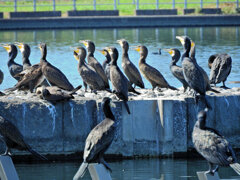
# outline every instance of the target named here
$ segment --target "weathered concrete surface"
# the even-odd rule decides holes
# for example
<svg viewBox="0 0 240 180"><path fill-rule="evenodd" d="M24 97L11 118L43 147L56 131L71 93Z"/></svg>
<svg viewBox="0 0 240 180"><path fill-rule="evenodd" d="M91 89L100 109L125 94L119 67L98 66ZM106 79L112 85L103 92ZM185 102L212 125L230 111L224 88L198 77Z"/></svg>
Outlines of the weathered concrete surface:
<svg viewBox="0 0 240 180"><path fill-rule="evenodd" d="M31 29L52 29L75 28L116 28L139 27L185 27L220 26L240 26L240 15L209 15L195 16L185 15L181 16L177 15L166 16L162 16L142 16L122 17L116 16L108 17L110 16L90 17L78 17L56 18L32 18L4 19L0 19L0 30Z"/></svg>
<svg viewBox="0 0 240 180"><path fill-rule="evenodd" d="M116 107L112 109L117 121L118 127L115 138L107 154L127 157L140 156L151 156L172 155L173 153L186 152L190 149L193 148L191 138L192 129L196 119L197 112L203 109L203 105L196 106L193 99L190 95L185 95L180 91L165 90L163 92L147 90L141 90L142 96L130 95L128 103L132 114L128 115L122 102L116 101L116 97L109 93L101 92L97 95L86 93L80 90L73 100L55 105L52 105L45 101L40 99L37 95L23 93L17 94L11 94L0 98L0 115L14 123L20 130L28 143L36 150L44 154L56 155L61 154L72 154L83 151L86 137L92 128L98 123L104 119L103 113L101 107L101 99L105 96L111 97L116 105ZM240 148L240 88L234 88L230 90L219 89L222 93L220 94L208 93L207 100L213 108L208 114L207 124L216 129L230 141L234 148ZM15 151L15 154L26 154L26 152L21 152Z"/></svg>
<svg viewBox="0 0 240 180"><path fill-rule="evenodd" d="M200 8L200 13L207 14L221 14L222 13L221 8L202 8L201 10Z"/></svg>

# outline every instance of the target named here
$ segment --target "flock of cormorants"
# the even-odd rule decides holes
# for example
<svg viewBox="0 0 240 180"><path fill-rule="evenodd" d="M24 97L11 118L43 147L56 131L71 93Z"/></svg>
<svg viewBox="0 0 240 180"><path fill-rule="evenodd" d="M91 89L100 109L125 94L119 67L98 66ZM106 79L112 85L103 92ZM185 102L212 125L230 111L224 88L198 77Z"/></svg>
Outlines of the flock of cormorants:
<svg viewBox="0 0 240 180"><path fill-rule="evenodd" d="M231 57L227 54L216 54L209 57L208 64L211 70L210 79L207 74L197 63L195 56L195 44L188 36L177 36L181 43L184 49L182 56L179 50L175 48L165 49L172 56L172 60L170 64L170 69L173 75L182 83L185 93L188 89L194 91L194 97L196 104L200 99L205 103L206 109L198 113L198 119L194 127L192 135L193 142L196 149L209 163L209 173L214 174L218 169L218 165L224 166L231 166L240 175L240 166L236 161L236 157L231 147L225 138L215 130L205 126L208 110L212 109L205 96L207 91L220 92L212 88L209 84L216 84L222 82L225 89L225 82L231 71L232 62ZM94 56L95 46L93 42L89 40L84 40L80 41L86 48L80 46L74 48L73 56L78 62L78 70L83 82L86 92L88 87L94 94L101 90L105 90L113 93L123 102L129 115L131 113L127 103L128 99L128 91L139 95L140 93L135 90L136 86L140 88L145 88L141 75L149 81L152 86L152 91L156 88L166 88L177 91L178 89L170 85L159 71L146 62L148 51L147 47L142 45L131 47L140 53L139 69L131 62L128 55L129 45L125 39L121 39L117 41L120 45L122 49L122 65L123 73L117 65L119 54L116 47L107 47L99 50L106 58L102 65L97 60ZM31 52L29 45L22 43L17 43L13 44L1 44L9 54L8 66L10 74L19 82L13 87L8 89L6 92L17 90L28 90L32 92L40 93L42 98L53 103L74 98L73 94L83 86L80 85L75 88L61 71L47 61L47 45L44 43L38 44L41 51L40 63L31 66L29 58ZM89 163L94 162L102 163L107 169L111 171L109 165L104 161L103 156L104 153L112 143L116 128L115 117L110 108L111 100L108 96L102 99L102 106L104 114L106 118L93 129L90 132L86 140L83 159L83 162L74 178L75 179L82 177ZM12 147L21 150L27 150L41 159L46 159L45 157L32 150L30 146L24 142L23 137L17 128L9 121L0 116L0 133L7 147L5 155L9 154ZM17 44L22 54L22 59L23 65L15 63L14 60L17 55ZM0 85L3 80L3 74L0 70ZM181 57L181 66L176 65ZM113 91L110 89L109 80L112 84ZM217 166L214 170L213 165Z"/></svg>

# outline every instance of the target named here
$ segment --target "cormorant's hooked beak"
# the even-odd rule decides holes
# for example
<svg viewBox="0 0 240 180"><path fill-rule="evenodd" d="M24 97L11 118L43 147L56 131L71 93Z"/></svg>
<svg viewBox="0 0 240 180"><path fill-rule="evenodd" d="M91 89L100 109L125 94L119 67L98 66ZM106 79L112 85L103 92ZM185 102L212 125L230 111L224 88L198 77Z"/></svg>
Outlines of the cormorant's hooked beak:
<svg viewBox="0 0 240 180"><path fill-rule="evenodd" d="M181 44L184 45L184 38L181 36L176 36L176 39L180 40Z"/></svg>
<svg viewBox="0 0 240 180"><path fill-rule="evenodd" d="M77 49L73 51L74 58L78 61L79 61L79 54L78 56L79 52L79 49Z"/></svg>
<svg viewBox="0 0 240 180"><path fill-rule="evenodd" d="M23 49L24 51L24 47L23 43L17 42L13 43L17 46L18 46L18 47L22 53Z"/></svg>
<svg viewBox="0 0 240 180"><path fill-rule="evenodd" d="M9 53L11 50L11 46L8 44L1 44L0 46L1 46Z"/></svg>
<svg viewBox="0 0 240 180"><path fill-rule="evenodd" d="M166 52L168 52L172 57L174 53L174 51L172 49L162 49Z"/></svg>
<svg viewBox="0 0 240 180"><path fill-rule="evenodd" d="M135 50L139 52L141 51L141 50L140 46L131 46L131 49Z"/></svg>
<svg viewBox="0 0 240 180"><path fill-rule="evenodd" d="M84 44L85 47L88 48L88 44L87 41L83 40L78 41L83 44Z"/></svg>
<svg viewBox="0 0 240 180"><path fill-rule="evenodd" d="M106 49L101 50L99 49L95 49L104 55L105 57L107 54L106 50L107 51Z"/></svg>
<svg viewBox="0 0 240 180"><path fill-rule="evenodd" d="M116 41L118 42L116 43L119 43L121 47L123 45L123 41L121 39Z"/></svg>

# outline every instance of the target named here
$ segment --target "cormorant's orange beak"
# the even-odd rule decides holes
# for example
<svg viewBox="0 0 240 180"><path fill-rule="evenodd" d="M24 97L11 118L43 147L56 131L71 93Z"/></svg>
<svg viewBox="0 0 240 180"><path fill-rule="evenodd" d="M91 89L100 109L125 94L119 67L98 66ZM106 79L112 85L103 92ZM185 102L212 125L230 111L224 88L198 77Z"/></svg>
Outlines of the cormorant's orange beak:
<svg viewBox="0 0 240 180"><path fill-rule="evenodd" d="M23 49L24 47L23 43L15 42L15 46L16 44L22 53L23 50L25 49Z"/></svg>
<svg viewBox="0 0 240 180"><path fill-rule="evenodd" d="M191 39L191 47L194 47L195 45L195 44Z"/></svg>
<svg viewBox="0 0 240 180"><path fill-rule="evenodd" d="M84 44L85 47L88 47L88 43L84 40L80 40L79 42L83 44Z"/></svg>
<svg viewBox="0 0 240 180"><path fill-rule="evenodd" d="M162 49L167 52L172 56L174 53L175 52L171 49Z"/></svg>
<svg viewBox="0 0 240 180"><path fill-rule="evenodd" d="M3 44L1 45L4 49L5 47L5 50L9 53L11 50L11 46L7 44Z"/></svg>
<svg viewBox="0 0 240 180"><path fill-rule="evenodd" d="M79 54L79 49L75 50L74 51L74 58L78 61L79 61L78 52Z"/></svg>

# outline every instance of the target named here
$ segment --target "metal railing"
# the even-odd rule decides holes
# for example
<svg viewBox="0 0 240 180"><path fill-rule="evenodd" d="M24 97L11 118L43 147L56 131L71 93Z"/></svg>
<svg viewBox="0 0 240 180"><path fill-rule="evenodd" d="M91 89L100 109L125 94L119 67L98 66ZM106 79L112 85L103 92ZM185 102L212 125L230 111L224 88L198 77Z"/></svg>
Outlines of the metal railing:
<svg viewBox="0 0 240 180"><path fill-rule="evenodd" d="M134 5L136 10L140 9L140 6L151 5L155 6L155 9L159 9L163 5L168 5L169 10L170 8L175 9L177 5L178 6L180 5L187 9L189 4L193 4L200 7L201 9L206 4L215 4L218 9L221 3L228 3L235 4L237 9L238 7L239 9L239 0L212 0L211 2L207 0L172 0L167 2L163 0L153 0L150 2L147 0L110 0L106 3L103 3L103 1L91 0L93 1L89 3L89 1L85 0L44 0L46 1L40 0L26 0L28 1L22 0L0 0L0 7L2 8L6 7L7 8L13 8L16 13L21 6L21 8L28 7L32 7L33 12L38 10L36 9L45 6L47 6L51 8L51 10L56 11L57 6L59 10L60 8L65 6L69 7L69 10L77 10L78 7L88 6L92 9L95 10L101 6L111 6L114 8L110 8L116 10L121 6L128 5ZM3 12L5 12L4 10L3 8ZM125 2L120 2L123 1Z"/></svg>

